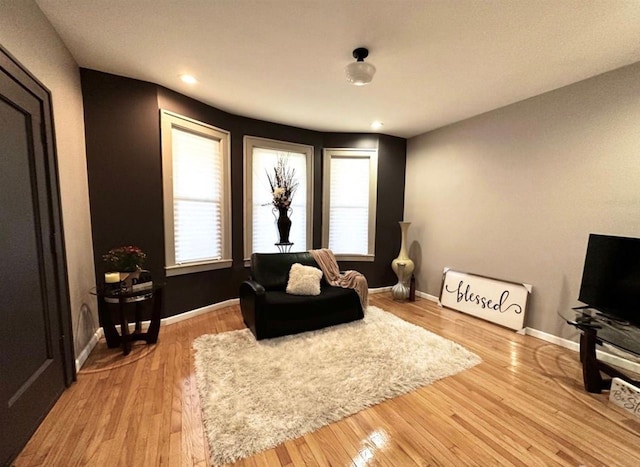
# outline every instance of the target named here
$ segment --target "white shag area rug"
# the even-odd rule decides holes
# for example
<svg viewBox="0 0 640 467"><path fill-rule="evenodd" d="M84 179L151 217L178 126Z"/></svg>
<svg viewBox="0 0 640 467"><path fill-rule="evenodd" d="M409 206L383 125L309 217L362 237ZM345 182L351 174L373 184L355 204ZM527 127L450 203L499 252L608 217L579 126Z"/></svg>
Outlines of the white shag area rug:
<svg viewBox="0 0 640 467"><path fill-rule="evenodd" d="M472 367L482 361L479 357L457 344L405 321L379 308L370 306L363 320L305 333L274 339L257 341L248 329L202 336L194 341L196 378L212 462L217 464L228 463L272 447L355 413L363 409Z"/></svg>

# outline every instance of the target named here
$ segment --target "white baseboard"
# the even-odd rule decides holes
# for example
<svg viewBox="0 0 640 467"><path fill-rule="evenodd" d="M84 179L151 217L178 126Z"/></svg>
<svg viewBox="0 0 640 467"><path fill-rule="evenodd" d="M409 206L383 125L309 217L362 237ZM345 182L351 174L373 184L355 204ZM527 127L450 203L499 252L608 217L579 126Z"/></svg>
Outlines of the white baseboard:
<svg viewBox="0 0 640 467"><path fill-rule="evenodd" d="M160 325L162 326L175 323L196 317L214 310L239 303L239 299L236 298L213 304L186 312L176 315L161 319ZM76 359L76 372L80 369L99 340L103 335L103 328L100 326L90 341L81 352ZM148 327L150 323L150 320L140 322L142 327ZM129 323L129 331L133 332L135 328L135 323ZM116 330L120 333L120 325L115 325Z"/></svg>
<svg viewBox="0 0 640 467"><path fill-rule="evenodd" d="M625 358L625 356L614 354L596 349L597 358L602 361L626 370L640 374L640 359L635 361L628 359L634 357ZM579 343L528 327L524 328L524 334L531 336L579 353ZM421 292L416 291L417 296L439 303L438 297ZM612 347L611 351L616 351Z"/></svg>
<svg viewBox="0 0 640 467"><path fill-rule="evenodd" d="M175 323L189 319L200 315L206 313L235 304L239 304L239 298L234 298L189 311L161 319L161 325L166 325ZM392 287L388 285L387 287L373 288L369 288L369 294L377 294L391 291ZM144 321L140 324L144 326L149 324L149 321ZM129 323L130 327L130 331L134 329L134 323ZM119 325L116 325L116 328L119 332ZM99 331L103 330L99 327Z"/></svg>
<svg viewBox="0 0 640 467"><path fill-rule="evenodd" d="M377 294L387 292L391 292L393 287L391 286L385 286L387 287L374 288L370 288L369 290L369 294ZM416 296L423 298L424 298L431 301L438 302L438 297L421 292L416 290Z"/></svg>
<svg viewBox="0 0 640 467"><path fill-rule="evenodd" d="M165 318L161 319L161 325L166 325L175 323L189 319L209 312L218 309L237 304L239 304L239 298L235 298L227 300L189 311Z"/></svg>
<svg viewBox="0 0 640 467"><path fill-rule="evenodd" d="M176 323L182 321L222 308L239 303L239 298L234 298L162 319L160 325L166 325ZM579 353L579 343L566 339L528 327L525 330L525 334L574 351ZM598 359L621 368L640 374L640 362L634 362L623 357L602 351L598 350L596 351ZM102 328L99 328L89 342L78 356L76 360L76 372L83 365L91 351L95 346L102 335ZM440 298L420 291L416 291L416 295L422 298L438 303ZM369 289L369 294L377 294L391 291L391 286L386 287L372 288ZM141 323L148 326L148 321ZM130 323L131 329L133 331L133 323Z"/></svg>
<svg viewBox="0 0 640 467"><path fill-rule="evenodd" d="M596 350L596 355L599 360L623 369L640 374L640 363L629 359L634 357L625 358L623 355L615 355L611 353L599 350ZM526 334L556 345L578 352L579 352L579 343L550 334L528 327L526 329ZM616 351L612 347L610 351Z"/></svg>
<svg viewBox="0 0 640 467"><path fill-rule="evenodd" d="M535 329L530 327L525 327L525 334L545 341L571 350L579 353L579 343L547 333Z"/></svg>
<svg viewBox="0 0 640 467"><path fill-rule="evenodd" d="M190 319L203 314L222 308L239 303L239 298L234 298L182 313L161 319L161 326L167 325ZM89 344L85 347L76 360L76 371L78 371L103 334L103 330L101 326L96 332ZM377 294L391 291L392 286L387 287L373 288L369 289L369 294ZM147 327L150 323L148 320L141 322L142 327ZM129 323L129 329L132 333L136 323ZM116 330L120 333L120 325L115 325Z"/></svg>
<svg viewBox="0 0 640 467"><path fill-rule="evenodd" d="M435 302L439 302L439 298L435 296L419 291L416 291L416 296Z"/></svg>
<svg viewBox="0 0 640 467"><path fill-rule="evenodd" d="M236 304L239 304L239 298L234 298L189 311L161 319L161 326L175 323L196 317L203 314L222 308ZM377 294L391 291L391 286L387 287L384 287L369 289L369 294ZM135 323L129 323L130 333L134 330ZM148 326L150 322L148 320L141 322L141 326ZM116 324L115 326L119 333L120 331L120 326ZM97 330L102 333L102 327Z"/></svg>
<svg viewBox="0 0 640 467"><path fill-rule="evenodd" d="M99 340L103 335L103 331L102 326L96 330L94 334L89 341L78 355L75 360L75 364L76 372L79 371L86 361L91 352L97 344Z"/></svg>
<svg viewBox="0 0 640 467"><path fill-rule="evenodd" d="M235 298L220 302L196 309L161 319L160 324L162 326L171 324L190 319L203 314L222 308L236 304L239 304L239 298ZM141 326L144 328L150 325L150 320L141 321ZM129 322L129 328L130 332L133 332L135 328L135 322ZM120 325L116 324L115 327L118 332L120 332Z"/></svg>

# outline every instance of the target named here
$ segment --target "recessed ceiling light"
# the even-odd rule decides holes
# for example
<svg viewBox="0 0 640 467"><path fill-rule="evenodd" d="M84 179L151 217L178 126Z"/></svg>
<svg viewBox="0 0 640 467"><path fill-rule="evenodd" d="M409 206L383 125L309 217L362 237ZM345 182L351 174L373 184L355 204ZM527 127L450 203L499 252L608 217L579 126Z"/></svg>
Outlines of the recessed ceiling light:
<svg viewBox="0 0 640 467"><path fill-rule="evenodd" d="M180 77L182 81L188 84L193 84L197 83L197 81L195 77L191 75L187 74L181 74Z"/></svg>
<svg viewBox="0 0 640 467"><path fill-rule="evenodd" d="M371 123L371 128L374 129L379 129L383 127L383 122L377 121L375 121Z"/></svg>

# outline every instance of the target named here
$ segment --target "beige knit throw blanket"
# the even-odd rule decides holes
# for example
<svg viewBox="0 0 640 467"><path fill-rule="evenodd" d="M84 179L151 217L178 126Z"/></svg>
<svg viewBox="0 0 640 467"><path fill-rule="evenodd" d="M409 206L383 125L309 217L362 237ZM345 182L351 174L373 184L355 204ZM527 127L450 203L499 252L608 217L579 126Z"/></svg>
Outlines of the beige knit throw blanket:
<svg viewBox="0 0 640 467"><path fill-rule="evenodd" d="M368 284L364 275L354 270L349 270L343 273L341 273L333 252L329 249L322 249L309 251L322 270L325 278L330 285L345 288L350 288L355 289L359 297L363 311L366 311L368 304Z"/></svg>

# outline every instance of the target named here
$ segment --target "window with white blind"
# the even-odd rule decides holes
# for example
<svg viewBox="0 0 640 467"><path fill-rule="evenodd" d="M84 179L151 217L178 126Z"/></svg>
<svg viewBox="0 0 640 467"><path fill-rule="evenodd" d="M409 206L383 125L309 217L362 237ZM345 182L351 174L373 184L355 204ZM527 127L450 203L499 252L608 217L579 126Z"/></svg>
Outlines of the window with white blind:
<svg viewBox="0 0 640 467"><path fill-rule="evenodd" d="M162 109L161 115L164 203L166 274L170 276L231 266L230 197L230 179L229 132L211 126Z"/></svg>
<svg viewBox="0 0 640 467"><path fill-rule="evenodd" d="M376 212L377 172L377 150L343 149L324 149L323 166L323 246L332 250L338 260L374 261Z"/></svg>
<svg viewBox="0 0 640 467"><path fill-rule="evenodd" d="M245 206L244 232L245 236L244 255L247 261L254 252L266 253L279 251L275 244L280 240L276 225L277 213L273 204L273 195L267 175L272 173L280 157L285 161L289 169L295 170L295 176L298 186L293 196L289 214L292 224L289 239L293 244L290 251L305 251L312 248L312 188L313 146L303 145L249 136L245 136L244 142L245 166L244 174Z"/></svg>

